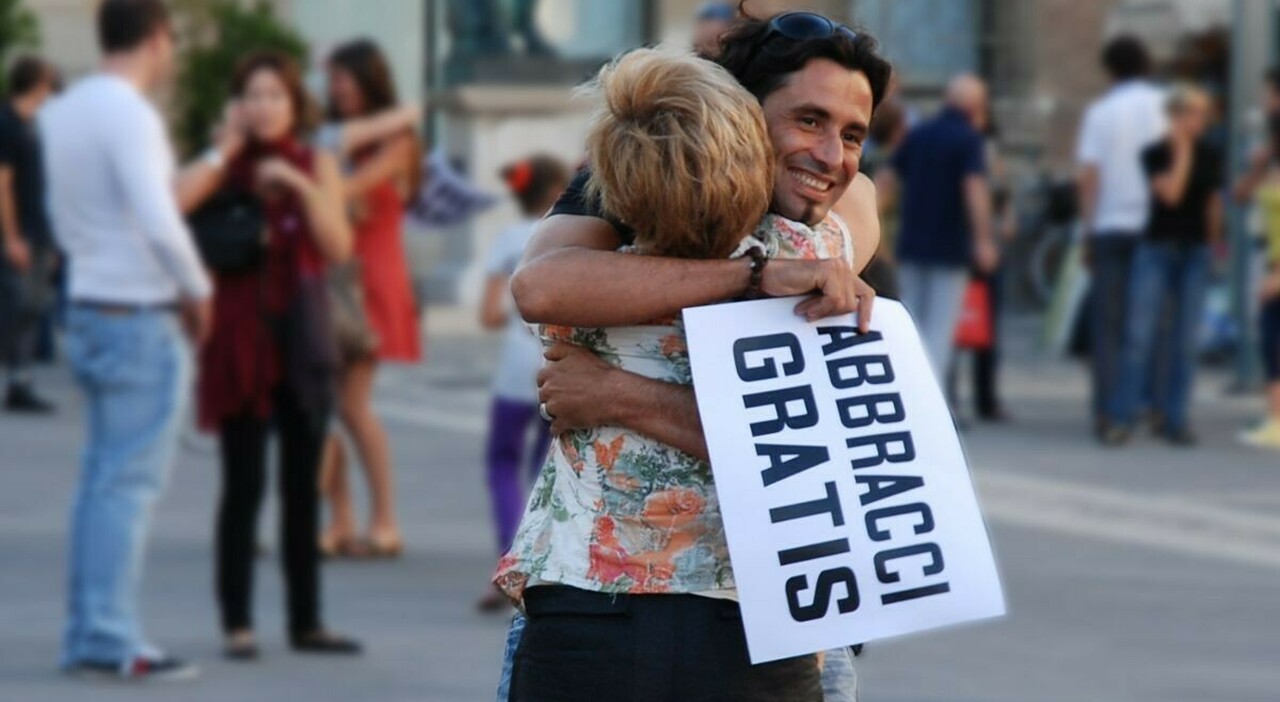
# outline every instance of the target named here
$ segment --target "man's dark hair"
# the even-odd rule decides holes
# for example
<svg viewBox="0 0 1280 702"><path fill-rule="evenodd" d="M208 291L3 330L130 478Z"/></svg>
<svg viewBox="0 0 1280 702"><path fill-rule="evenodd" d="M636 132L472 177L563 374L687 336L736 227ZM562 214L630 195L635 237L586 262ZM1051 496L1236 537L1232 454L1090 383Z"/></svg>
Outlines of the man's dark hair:
<svg viewBox="0 0 1280 702"><path fill-rule="evenodd" d="M1107 43L1102 52L1102 63L1114 81L1123 81L1143 77L1151 71L1151 59L1145 44L1135 36L1126 34L1116 37Z"/></svg>
<svg viewBox="0 0 1280 702"><path fill-rule="evenodd" d="M10 96L20 97L43 85L57 82L57 73L51 64L37 57L28 55L19 57L10 68L7 79L8 92Z"/></svg>
<svg viewBox="0 0 1280 702"><path fill-rule="evenodd" d="M713 59L724 67L750 92L762 103L772 93L785 85L792 74L801 70L813 59L828 59L851 70L864 73L870 82L874 108L879 105L887 90L892 70L890 65L878 52L878 42L863 30L856 30L856 38L838 30L829 37L819 39L791 40L783 36L770 36L770 18L760 19L744 16L732 25L722 38L720 55Z"/></svg>
<svg viewBox="0 0 1280 702"><path fill-rule="evenodd" d="M171 16L167 6L163 0L103 0L98 10L97 23L100 48L105 53L112 53L129 51L143 44L157 32L171 27Z"/></svg>

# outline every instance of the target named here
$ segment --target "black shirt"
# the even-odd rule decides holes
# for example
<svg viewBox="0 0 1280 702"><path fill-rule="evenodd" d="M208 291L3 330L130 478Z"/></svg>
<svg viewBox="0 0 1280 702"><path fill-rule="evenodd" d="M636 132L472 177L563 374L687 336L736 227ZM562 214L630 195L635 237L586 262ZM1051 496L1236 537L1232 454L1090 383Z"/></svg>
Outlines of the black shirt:
<svg viewBox="0 0 1280 702"><path fill-rule="evenodd" d="M40 142L35 124L23 119L16 111L11 103L5 103L0 109L0 165L13 170L13 195L17 210L17 218L23 234L34 243L48 243L51 229L49 225L45 208L45 186Z"/></svg>
<svg viewBox="0 0 1280 702"><path fill-rule="evenodd" d="M1147 233L1148 240L1184 244L1203 244L1208 240L1207 211L1211 197L1223 187L1222 159L1216 148L1201 139L1195 144L1187 184L1181 201L1175 206L1165 205L1153 191ZM1149 183L1173 166L1172 144L1166 139L1145 147L1140 158Z"/></svg>
<svg viewBox="0 0 1280 702"><path fill-rule="evenodd" d="M634 231L622 222L604 213L599 198L587 198L586 188L590 175L590 170L584 167L577 174L561 195L547 215L564 215L587 216L606 220L616 229L624 245L634 244Z"/></svg>

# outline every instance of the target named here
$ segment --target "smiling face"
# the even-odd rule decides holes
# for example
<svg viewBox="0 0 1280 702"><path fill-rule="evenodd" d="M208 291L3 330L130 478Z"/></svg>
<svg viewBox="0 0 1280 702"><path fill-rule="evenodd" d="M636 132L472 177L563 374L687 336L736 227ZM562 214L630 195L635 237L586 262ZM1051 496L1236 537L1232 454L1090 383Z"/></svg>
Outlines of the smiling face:
<svg viewBox="0 0 1280 702"><path fill-rule="evenodd" d="M762 104L776 159L772 210L781 216L813 225L822 222L856 175L873 108L871 83L864 73L853 71L827 59L814 59L790 77L786 84L768 95Z"/></svg>

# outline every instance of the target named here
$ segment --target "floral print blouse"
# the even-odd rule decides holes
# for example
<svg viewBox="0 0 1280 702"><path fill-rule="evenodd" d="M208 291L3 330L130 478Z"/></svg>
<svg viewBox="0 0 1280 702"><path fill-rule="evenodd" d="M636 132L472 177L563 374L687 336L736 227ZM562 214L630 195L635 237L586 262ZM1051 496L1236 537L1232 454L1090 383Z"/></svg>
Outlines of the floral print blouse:
<svg viewBox="0 0 1280 702"><path fill-rule="evenodd" d="M710 464L630 430L609 426L565 433L553 443L510 551L501 559L493 582L518 603L526 586L555 583L598 592L643 594L684 593L734 595L736 590ZM582 328L542 325L535 328L545 347L563 340L585 347L616 367L651 378L688 386L692 379L682 320L675 318L637 326L605 328ZM758 245L773 259L821 259L843 257L852 264L854 245L845 225L832 215L814 228L769 214L735 252L737 258Z"/></svg>

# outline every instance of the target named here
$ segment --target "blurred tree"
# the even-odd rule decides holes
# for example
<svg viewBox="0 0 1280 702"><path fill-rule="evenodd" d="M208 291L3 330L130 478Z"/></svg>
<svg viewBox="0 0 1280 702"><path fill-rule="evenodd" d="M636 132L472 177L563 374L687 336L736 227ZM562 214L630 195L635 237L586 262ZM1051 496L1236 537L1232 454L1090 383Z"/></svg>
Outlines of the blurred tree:
<svg viewBox="0 0 1280 702"><path fill-rule="evenodd" d="M184 153L193 154L207 144L212 130L219 120L228 98L231 78L239 61L247 54L260 50L278 50L295 57L305 67L309 51L307 43L301 34L281 20L270 3L262 0L249 4L235 0L175 0L174 5L182 39L177 89L174 98L174 114L177 120L177 138Z"/></svg>
<svg viewBox="0 0 1280 702"><path fill-rule="evenodd" d="M40 43L40 31L38 19L24 4L22 0L0 0L0 91L7 91L7 71L3 70L7 67L11 58L22 49L30 49L38 47Z"/></svg>

